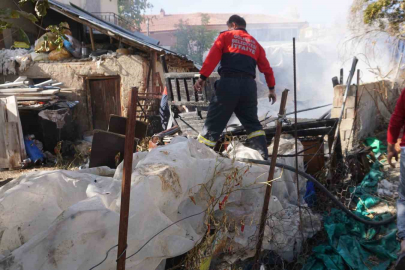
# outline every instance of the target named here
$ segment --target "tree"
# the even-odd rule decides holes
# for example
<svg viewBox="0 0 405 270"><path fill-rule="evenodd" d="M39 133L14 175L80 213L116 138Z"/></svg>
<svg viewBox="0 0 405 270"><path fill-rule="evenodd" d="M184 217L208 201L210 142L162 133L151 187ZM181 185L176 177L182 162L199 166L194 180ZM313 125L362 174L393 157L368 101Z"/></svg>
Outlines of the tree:
<svg viewBox="0 0 405 270"><path fill-rule="evenodd" d="M118 7L119 15L126 19L127 20L133 22L135 25L136 30L140 31L140 26L145 20L144 16L145 14L146 9L151 8L154 6L147 0L118 0Z"/></svg>
<svg viewBox="0 0 405 270"><path fill-rule="evenodd" d="M193 26L189 25L188 21L180 20L178 25L176 25L176 31L175 35L176 39L176 43L174 47L174 50L179 53L186 55L191 58L194 62L198 64L202 64L203 60L203 55L210 47L214 41L218 31L207 30L207 26L209 22L209 16L206 14L201 14L201 25L197 25Z"/></svg>
<svg viewBox="0 0 405 270"><path fill-rule="evenodd" d="M12 20L18 19L22 17L27 19L34 23L38 22L38 18L45 16L49 7L48 0L19 0L18 5L16 4L17 9L5 8L0 9L0 34L2 34L3 30L9 29L13 27ZM17 29L20 39L19 46L24 47L29 47L30 42L28 37L26 33L20 28ZM35 8L35 16L34 14L23 11L20 7L28 2L33 3Z"/></svg>
<svg viewBox="0 0 405 270"><path fill-rule="evenodd" d="M402 0L354 0L351 10L352 14L352 18L358 18L356 22L360 22L359 17L363 22L364 26L370 31L373 29L385 32L391 35L401 39L405 38L405 33L403 28L405 20L405 2Z"/></svg>

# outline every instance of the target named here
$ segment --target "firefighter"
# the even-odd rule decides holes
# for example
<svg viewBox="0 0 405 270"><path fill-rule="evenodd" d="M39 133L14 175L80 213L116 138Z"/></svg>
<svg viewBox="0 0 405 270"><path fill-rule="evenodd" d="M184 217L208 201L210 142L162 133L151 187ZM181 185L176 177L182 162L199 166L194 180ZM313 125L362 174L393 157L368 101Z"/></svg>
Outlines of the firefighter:
<svg viewBox="0 0 405 270"><path fill-rule="evenodd" d="M276 101L275 82L273 71L266 57L265 51L261 46L246 30L246 21L241 17L237 15L232 15L227 22L228 31L221 32L208 54L200 71L200 77L194 85L195 91L200 91L204 86L205 82L220 61L220 66L218 70L221 78L215 84L215 94L211 100L208 110L208 114L202 132L197 139L202 143L213 148L234 112L246 130L248 135L248 146L259 151L265 160L268 158L267 144L265 134L258 119L257 113L258 109L257 92L255 77L256 66L258 66L260 72L264 73L267 84L269 88L269 99L273 105Z"/></svg>

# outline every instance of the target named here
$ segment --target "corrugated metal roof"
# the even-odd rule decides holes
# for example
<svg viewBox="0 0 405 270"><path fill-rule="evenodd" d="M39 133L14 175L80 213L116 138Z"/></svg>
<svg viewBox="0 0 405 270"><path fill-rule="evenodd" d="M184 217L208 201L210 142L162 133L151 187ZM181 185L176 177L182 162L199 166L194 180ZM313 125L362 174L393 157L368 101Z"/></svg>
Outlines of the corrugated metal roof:
<svg viewBox="0 0 405 270"><path fill-rule="evenodd" d="M145 46L157 51L166 53L171 54L190 61L186 56L174 52L159 46L158 47L159 41L149 37L141 33L137 32L132 32L125 29L121 27L105 21L78 7L71 3L67 5L60 3L54 0L48 0L51 9L59 13L66 15L65 13L69 13L78 17L78 19L85 21L100 28L104 29L110 32L123 38L127 39Z"/></svg>

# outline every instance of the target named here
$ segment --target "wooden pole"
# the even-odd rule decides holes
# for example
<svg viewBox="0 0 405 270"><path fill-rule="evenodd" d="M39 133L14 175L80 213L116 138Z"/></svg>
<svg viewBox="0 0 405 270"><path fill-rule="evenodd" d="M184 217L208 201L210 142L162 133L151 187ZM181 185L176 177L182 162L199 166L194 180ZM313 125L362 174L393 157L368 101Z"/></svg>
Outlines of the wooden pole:
<svg viewBox="0 0 405 270"><path fill-rule="evenodd" d="M127 239L128 228L129 208L130 199L131 179L132 170L133 154L135 133L136 115L136 111L138 95L138 88L133 87L130 93L128 108L125 143L124 164L123 178L122 183L121 202L120 215L119 234L118 245L117 266L117 270L125 270Z"/></svg>
<svg viewBox="0 0 405 270"><path fill-rule="evenodd" d="M156 93L156 67L157 55L156 51L152 51L154 52L151 52L151 63L152 71L151 69L152 79L152 89L151 93Z"/></svg>
<svg viewBox="0 0 405 270"><path fill-rule="evenodd" d="M93 32L93 30L90 26L89 28L91 43L92 51L95 51L95 46Z"/></svg>
<svg viewBox="0 0 405 270"><path fill-rule="evenodd" d="M254 260L254 264L253 269L259 269L260 267L259 263L262 245L264 233L265 226L267 218L268 209L270 201L271 192L272 188L272 184L268 184L270 185L266 185L266 191L262 211L259 230L257 246L256 247L256 252ZM272 153L270 169L269 173L268 180L269 181L273 180L275 171L275 167L277 159L279 143L282 130L282 122L281 120L277 122L277 126L276 133L274 139L273 153ZM287 100L288 93L287 89L283 91L280 106L279 115L282 116L285 114L285 108Z"/></svg>

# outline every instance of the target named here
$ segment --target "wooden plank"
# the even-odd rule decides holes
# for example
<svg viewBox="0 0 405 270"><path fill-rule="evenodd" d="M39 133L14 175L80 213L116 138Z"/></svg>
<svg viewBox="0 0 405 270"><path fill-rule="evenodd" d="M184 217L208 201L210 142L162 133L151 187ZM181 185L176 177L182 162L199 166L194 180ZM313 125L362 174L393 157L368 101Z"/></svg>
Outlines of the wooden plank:
<svg viewBox="0 0 405 270"><path fill-rule="evenodd" d="M126 129L125 142L125 150L124 165L121 195L120 220L119 227L118 252L117 255L117 270L125 270L127 239L128 228L129 210L130 202L131 182L132 168L133 156L132 152L136 147L134 149L134 139L136 124L136 112L138 93L138 88L134 87L131 91L129 96L128 113L128 121Z"/></svg>
<svg viewBox="0 0 405 270"><path fill-rule="evenodd" d="M160 94L162 94L164 89L164 85L163 83L159 72L157 72L156 75L158 81L159 87L160 88L158 92Z"/></svg>
<svg viewBox="0 0 405 270"><path fill-rule="evenodd" d="M7 121L9 122L13 122L17 123L18 127L18 137L20 148L20 156L22 160L27 158L26 157L26 153L25 148L21 123L18 108L17 99L14 95L5 99L6 100L7 116Z"/></svg>
<svg viewBox="0 0 405 270"><path fill-rule="evenodd" d="M3 128L6 124L6 104L4 100L0 99L0 148L0 168L7 168L9 167L7 151L6 152L5 133L5 128Z"/></svg>
<svg viewBox="0 0 405 270"><path fill-rule="evenodd" d="M58 97L56 96L45 96L41 97L35 96L20 96L16 97L18 101L48 101L58 99Z"/></svg>
<svg viewBox="0 0 405 270"><path fill-rule="evenodd" d="M152 77L152 93L156 93L156 67L157 55L156 51L152 51L151 53L151 57Z"/></svg>
<svg viewBox="0 0 405 270"><path fill-rule="evenodd" d="M199 73L195 72L187 72L179 73L173 72L171 73L165 73L164 76L166 78L174 78L185 79L183 78L189 79L195 77L199 77L200 75ZM213 72L210 76L210 78L218 78L220 77L218 73L217 72Z"/></svg>
<svg viewBox="0 0 405 270"><path fill-rule="evenodd" d="M91 43L92 51L95 51L95 46L93 33L93 29L91 27L89 28Z"/></svg>
<svg viewBox="0 0 405 270"><path fill-rule="evenodd" d="M90 168L102 166L107 166L111 168L116 168L117 164L121 163L124 158L125 150L125 135L114 133L106 131L99 130L95 129L92 144L92 149L90 158L90 162L89 166ZM137 140L134 141L137 142Z"/></svg>
<svg viewBox="0 0 405 270"><path fill-rule="evenodd" d="M7 156L8 160L8 167L9 169L13 169L21 167L21 161L22 163L20 148L19 134L19 130L18 123L14 122L8 122L6 123L5 124L4 135L6 147Z"/></svg>
<svg viewBox="0 0 405 270"><path fill-rule="evenodd" d="M41 88L10 88L8 89L0 89L0 93L8 93L19 92L23 93L28 92L26 93L31 92L36 92L43 89Z"/></svg>
<svg viewBox="0 0 405 270"><path fill-rule="evenodd" d="M86 91L87 97L87 103L88 109L87 111L88 115L89 125L91 132L94 128L93 123L92 104L91 106L92 101L91 98L90 83L89 79L86 79L85 84Z"/></svg>
<svg viewBox="0 0 405 270"><path fill-rule="evenodd" d="M110 115L110 117L108 131L111 132L119 134L125 135L126 131L127 119L127 117L125 117L114 115ZM145 138L146 137L147 127L147 123L140 121L136 121L135 137L140 140Z"/></svg>
<svg viewBox="0 0 405 270"><path fill-rule="evenodd" d="M37 92L32 92L26 93L18 92L4 93L0 93L0 96L22 96L20 97L27 96L41 96L52 95L60 92L59 88L54 90L45 90Z"/></svg>

